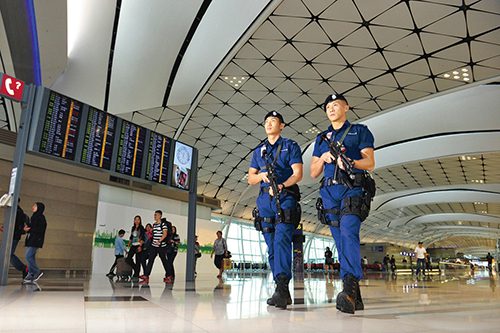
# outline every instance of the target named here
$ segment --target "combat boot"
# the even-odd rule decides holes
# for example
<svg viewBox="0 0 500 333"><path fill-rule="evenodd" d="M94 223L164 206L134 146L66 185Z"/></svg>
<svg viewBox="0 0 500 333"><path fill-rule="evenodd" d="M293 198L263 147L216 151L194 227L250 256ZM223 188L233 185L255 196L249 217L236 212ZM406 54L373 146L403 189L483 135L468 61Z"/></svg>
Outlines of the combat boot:
<svg viewBox="0 0 500 333"><path fill-rule="evenodd" d="M277 276L276 282L277 284L276 291L272 298L274 301L275 307L283 309L286 309L288 302L289 297L291 301L291 299L288 287L290 279L286 275L282 274L281 274Z"/></svg>
<svg viewBox="0 0 500 333"><path fill-rule="evenodd" d="M276 290L272 296L273 297L268 298L267 300L267 304L271 306L274 306L275 304L274 298L277 293L277 291ZM287 288L288 296L287 305L291 305L292 303L292 301L290 293L288 289Z"/></svg>
<svg viewBox="0 0 500 333"><path fill-rule="evenodd" d="M359 281L357 284L356 295L355 306L355 310L358 311L364 310L364 306L361 295L359 285Z"/></svg>
<svg viewBox="0 0 500 333"><path fill-rule="evenodd" d="M355 313L356 290L359 283L357 279L351 275L346 275L343 282L343 291L337 295L336 304L336 308L342 312L353 314Z"/></svg>

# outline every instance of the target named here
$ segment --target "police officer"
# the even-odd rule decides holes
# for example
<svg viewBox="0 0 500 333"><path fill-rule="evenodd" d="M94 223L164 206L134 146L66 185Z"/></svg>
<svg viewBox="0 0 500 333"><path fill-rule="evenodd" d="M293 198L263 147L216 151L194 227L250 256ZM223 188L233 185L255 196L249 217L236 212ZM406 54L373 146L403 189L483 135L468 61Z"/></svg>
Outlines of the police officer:
<svg viewBox="0 0 500 333"><path fill-rule="evenodd" d="M362 186L366 182L364 170L373 170L375 165L374 154L374 139L372 134L365 125L357 124L350 124L346 117L349 107L348 103L344 96L333 94L325 98L324 107L327 116L331 123L327 131L319 134L316 140L311 165L311 177L316 178L324 171L320 193L324 210L324 222L329 225L338 250L341 276L343 283L343 291L338 294L336 308L343 312L351 313L364 308L359 290L359 281L362 277L363 273L359 258L361 258L359 236L361 221L360 215L366 218L367 212L366 206L372 199L370 197L363 207L363 200L364 194ZM354 164L355 180L341 175L345 169L341 159L335 160L324 138L326 134L326 139L341 143L345 148L345 155ZM346 179L351 182L352 190L346 183ZM373 191L374 196L374 183L372 183Z"/></svg>
<svg viewBox="0 0 500 333"><path fill-rule="evenodd" d="M286 309L287 304L291 304L291 299L288 284L292 276L292 242L293 234L300 220L300 207L298 203L300 195L297 183L303 178L303 163L301 149L295 141L281 137L281 132L285 125L282 115L275 111L271 111L264 117L264 125L267 136L267 140L255 148L248 173L248 184L253 185L260 183L260 191L257 200L258 212L254 211L255 223L257 230L261 231L268 247L268 258L273 277L276 282L276 290L272 297L267 300L267 304ZM274 166L280 197L281 211L278 215L276 201L266 167L266 160Z"/></svg>

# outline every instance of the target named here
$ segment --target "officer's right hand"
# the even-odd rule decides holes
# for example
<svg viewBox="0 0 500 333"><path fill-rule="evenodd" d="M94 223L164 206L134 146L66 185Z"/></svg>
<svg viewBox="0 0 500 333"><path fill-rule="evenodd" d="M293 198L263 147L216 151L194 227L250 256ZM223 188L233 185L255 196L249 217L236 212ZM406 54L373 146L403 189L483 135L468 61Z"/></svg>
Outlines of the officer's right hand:
<svg viewBox="0 0 500 333"><path fill-rule="evenodd" d="M270 183L270 182L267 176L268 176L268 173L266 172L264 172L260 174L262 178L262 181L266 183Z"/></svg>
<svg viewBox="0 0 500 333"><path fill-rule="evenodd" d="M334 159L334 158L330 151L323 153L321 157L321 161L322 159L325 163L329 163L329 164L333 163Z"/></svg>

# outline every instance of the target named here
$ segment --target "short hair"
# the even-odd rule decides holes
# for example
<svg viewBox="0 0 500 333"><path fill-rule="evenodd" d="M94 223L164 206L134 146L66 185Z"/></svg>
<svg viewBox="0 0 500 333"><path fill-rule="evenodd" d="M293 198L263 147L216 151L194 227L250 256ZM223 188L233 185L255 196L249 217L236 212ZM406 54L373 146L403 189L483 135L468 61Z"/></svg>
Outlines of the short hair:
<svg viewBox="0 0 500 333"><path fill-rule="evenodd" d="M220 233L222 236L222 231L219 230L215 233L218 234Z"/></svg>
<svg viewBox="0 0 500 333"><path fill-rule="evenodd" d="M118 235L120 235L125 234L125 230L124 229L120 229L118 233Z"/></svg>
<svg viewBox="0 0 500 333"><path fill-rule="evenodd" d="M162 217L162 211L160 210L156 210L155 213L157 213L161 215Z"/></svg>

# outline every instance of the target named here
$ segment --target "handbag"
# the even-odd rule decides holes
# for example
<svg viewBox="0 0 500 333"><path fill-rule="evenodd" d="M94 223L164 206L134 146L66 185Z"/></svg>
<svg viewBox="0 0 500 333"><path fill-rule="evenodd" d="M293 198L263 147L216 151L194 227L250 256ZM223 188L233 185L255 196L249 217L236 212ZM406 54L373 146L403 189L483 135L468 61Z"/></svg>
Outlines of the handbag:
<svg viewBox="0 0 500 333"><path fill-rule="evenodd" d="M227 258L224 258L223 261L223 269L226 270L230 270L232 268L232 264L231 259Z"/></svg>

